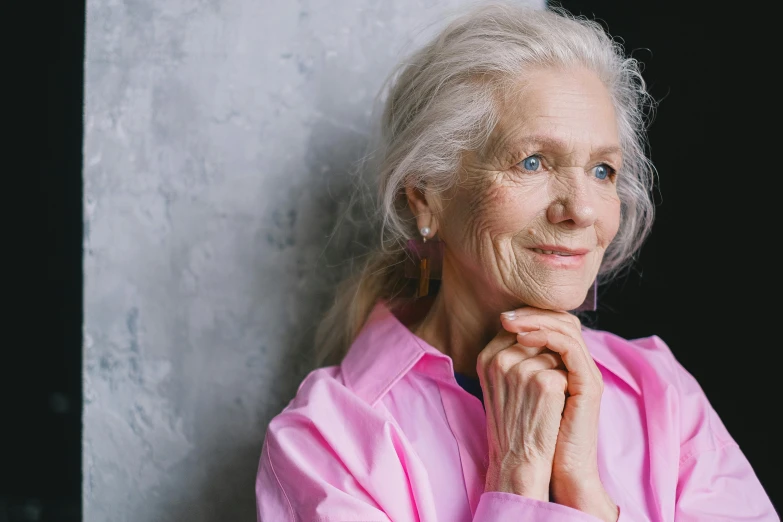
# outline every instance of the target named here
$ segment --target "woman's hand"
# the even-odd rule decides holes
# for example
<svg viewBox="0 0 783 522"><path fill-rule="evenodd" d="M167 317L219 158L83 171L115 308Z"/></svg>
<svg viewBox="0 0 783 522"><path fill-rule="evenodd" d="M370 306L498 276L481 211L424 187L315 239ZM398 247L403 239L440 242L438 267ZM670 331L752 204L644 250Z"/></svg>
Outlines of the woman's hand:
<svg viewBox="0 0 783 522"><path fill-rule="evenodd" d="M526 350L543 350L556 353L566 369L567 382L565 404L560 422L552 468L551 489L553 501L591 514L604 520L615 522L619 511L604 489L598 473L597 460L597 445L600 402L603 390L603 379L582 338L580 320L572 314L527 307L501 316L503 327L510 332L521 332L516 342Z"/></svg>
<svg viewBox="0 0 783 522"><path fill-rule="evenodd" d="M515 334L502 330L478 355L477 369L483 392L487 421L489 460L485 491L508 492L548 502L551 476L560 421L564 405L567 381L560 357L539 347L527 347L517 343Z"/></svg>

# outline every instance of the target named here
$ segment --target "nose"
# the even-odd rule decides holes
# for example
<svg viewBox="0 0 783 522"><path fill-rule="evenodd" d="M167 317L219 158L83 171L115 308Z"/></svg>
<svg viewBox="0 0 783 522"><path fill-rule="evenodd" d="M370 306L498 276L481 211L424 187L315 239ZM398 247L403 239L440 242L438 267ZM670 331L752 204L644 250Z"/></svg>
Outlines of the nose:
<svg viewBox="0 0 783 522"><path fill-rule="evenodd" d="M564 225L570 228L585 228L590 226L595 222L597 214L596 210L597 201L595 192L589 181L588 177L583 169L574 169L574 171L553 181L555 185L552 201L547 209L547 218L550 223Z"/></svg>

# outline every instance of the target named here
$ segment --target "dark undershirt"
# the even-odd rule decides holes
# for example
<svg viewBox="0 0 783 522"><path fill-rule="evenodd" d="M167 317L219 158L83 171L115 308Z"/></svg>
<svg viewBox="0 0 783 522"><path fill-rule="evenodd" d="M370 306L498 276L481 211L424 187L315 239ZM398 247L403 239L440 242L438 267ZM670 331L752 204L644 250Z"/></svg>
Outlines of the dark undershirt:
<svg viewBox="0 0 783 522"><path fill-rule="evenodd" d="M483 394L479 379L467 376L461 373L455 372L455 377L459 385L469 393L473 395L479 399L483 404Z"/></svg>

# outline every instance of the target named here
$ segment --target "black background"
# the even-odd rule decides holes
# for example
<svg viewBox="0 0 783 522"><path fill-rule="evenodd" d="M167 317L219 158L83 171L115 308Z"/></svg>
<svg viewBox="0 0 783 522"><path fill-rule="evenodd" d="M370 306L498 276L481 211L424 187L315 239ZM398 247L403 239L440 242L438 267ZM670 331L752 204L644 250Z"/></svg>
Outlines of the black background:
<svg viewBox="0 0 783 522"><path fill-rule="evenodd" d="M0 355L1 414L0 424L0 522L81 520L81 444L82 230L82 126L85 7L83 1L64 0L59 2L9 4L2 17L3 34L12 40L4 45L2 84L8 94L3 97L2 188L5 223L3 241L3 334Z"/></svg>
<svg viewBox="0 0 783 522"><path fill-rule="evenodd" d="M770 265L753 263L737 244L737 225L755 228L753 202L742 198L733 173L738 164L746 161L724 145L728 113L740 102L731 82L726 82L725 34L708 15L710 7L684 3L674 6L648 0L633 2L587 0L562 2L568 10L599 19L612 35L622 36L627 51L645 64L644 76L659 106L650 131L651 154L660 176L656 190L657 216L655 228L631 274L601 291L596 326L630 338L657 334L669 345L682 364L696 377L730 432L748 458L779 511L782 500L778 480L780 460L772 429L782 410L775 380L778 371L769 353L781 347L773 336L778 319L760 311L753 287L766 284L758 275ZM28 520L79 520L81 511L81 440L82 206L81 199L84 5L80 1L41 5L20 49L28 53L11 81L16 94L7 101L8 112L19 118L5 124L15 135L6 144L5 208L14 210L5 242L12 267L5 273L11 311L6 317L1 369L3 373L2 459L0 466L0 522ZM752 247L764 251L768 242ZM770 281L762 292L774 290Z"/></svg>
<svg viewBox="0 0 783 522"><path fill-rule="evenodd" d="M630 274L600 290L596 326L628 338L659 335L686 369L697 379L720 417L752 465L779 513L783 500L780 484L780 430L773 430L781 418L779 354L782 343L774 335L779 320L766 308L780 291L770 275L781 263L764 261L764 256L779 240L780 232L767 233L772 222L758 206L775 204L760 191L776 191L757 175L758 143L748 146L742 134L754 137L760 127L741 123L734 115L738 105L752 112L749 96L761 96L761 92L747 93L741 85L754 84L754 68L743 45L747 32L732 33L730 29L744 26L737 20L725 23L716 3L588 0L559 2L568 11L598 20L611 35L621 38L627 53L643 63L643 76L658 105L655 118L649 129L650 154L659 176L655 191L656 217L654 228ZM738 66L743 71L742 80L734 74Z"/></svg>

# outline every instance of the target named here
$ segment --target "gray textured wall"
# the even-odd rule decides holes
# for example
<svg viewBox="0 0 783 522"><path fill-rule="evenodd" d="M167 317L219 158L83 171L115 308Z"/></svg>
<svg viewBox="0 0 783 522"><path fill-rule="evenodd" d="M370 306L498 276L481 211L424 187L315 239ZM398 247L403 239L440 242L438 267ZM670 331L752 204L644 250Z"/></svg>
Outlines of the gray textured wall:
<svg viewBox="0 0 783 522"><path fill-rule="evenodd" d="M329 271L320 255L348 187L346 172L362 152L373 95L417 27L463 1L383 0L297 1L215 0L87 0L84 181L85 185L84 507L86 521L234 521L254 519L253 482L266 424L290 400L308 367L307 354L315 323L331 292Z"/></svg>

